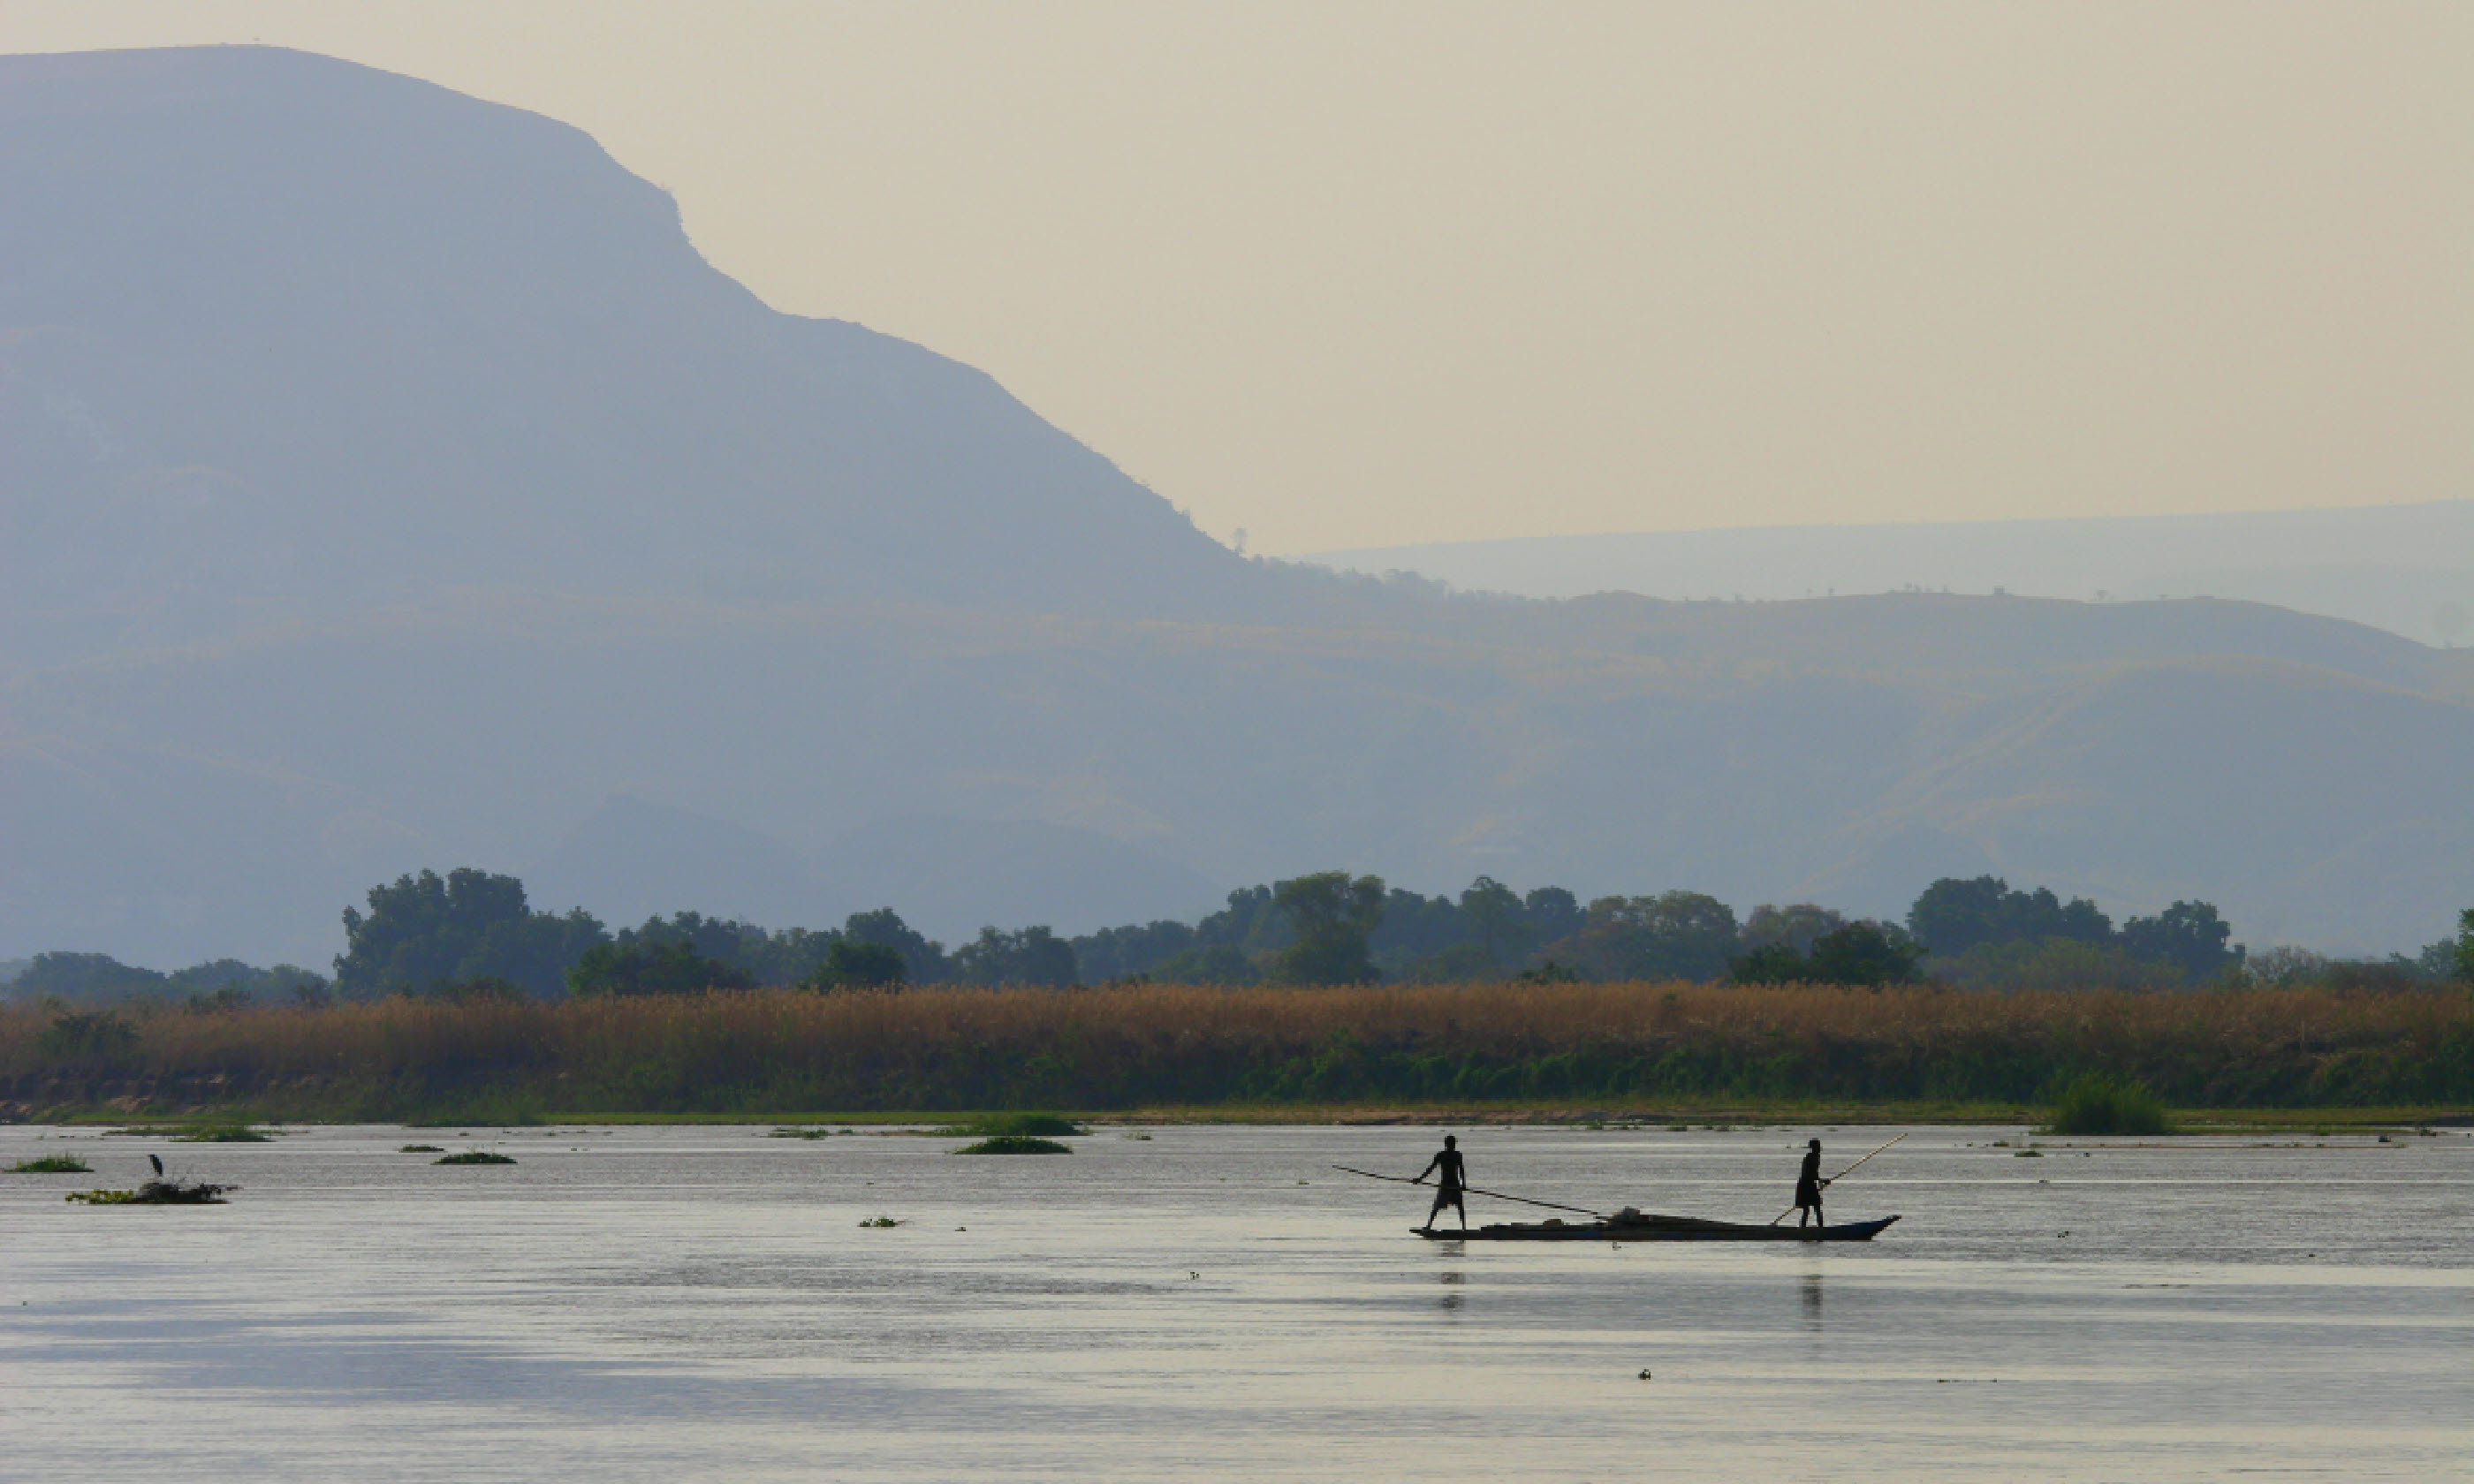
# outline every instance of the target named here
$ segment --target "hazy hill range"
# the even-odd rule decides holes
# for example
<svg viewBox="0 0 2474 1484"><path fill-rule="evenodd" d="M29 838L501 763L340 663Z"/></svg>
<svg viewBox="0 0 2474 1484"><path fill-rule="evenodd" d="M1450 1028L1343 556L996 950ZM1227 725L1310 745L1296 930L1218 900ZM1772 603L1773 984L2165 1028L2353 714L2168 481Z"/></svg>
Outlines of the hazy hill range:
<svg viewBox="0 0 2474 1484"><path fill-rule="evenodd" d="M0 59L0 957L74 947L165 964L222 954L322 963L345 902L404 870L470 864L523 874L540 902L623 918L684 907L814 925L887 902L937 935L1044 921L1065 931L1207 907L1225 887L1343 863L1432 892L1487 872L1510 882L1899 909L1931 875L1994 870L2133 911L2203 895L2250 941L2389 948L2438 937L2474 888L2474 679L2462 655L2257 604L1897 596L1758 604L1460 598L1240 559L976 371L858 326L775 314L695 256L667 200L562 124L301 53L234 49Z"/></svg>
<svg viewBox="0 0 2474 1484"><path fill-rule="evenodd" d="M1724 529L1447 542L1320 553L1303 560L1342 570L1413 572L1461 587L1541 598L1627 590L1674 598L1776 599L1915 589L2111 600L2208 596L2262 602L2380 627L2420 642L2462 646L2474 642L2474 498L2358 508L2165 516Z"/></svg>

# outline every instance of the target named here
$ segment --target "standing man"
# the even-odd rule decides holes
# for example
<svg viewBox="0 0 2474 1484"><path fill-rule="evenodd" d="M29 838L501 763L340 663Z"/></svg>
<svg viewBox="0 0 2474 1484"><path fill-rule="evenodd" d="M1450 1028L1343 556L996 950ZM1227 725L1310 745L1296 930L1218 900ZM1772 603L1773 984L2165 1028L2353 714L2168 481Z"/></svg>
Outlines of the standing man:
<svg viewBox="0 0 2474 1484"><path fill-rule="evenodd" d="M1423 1230L1433 1231L1435 1217L1448 1205L1458 1212L1462 1231L1467 1231L1467 1225L1464 1197L1466 1185L1464 1158L1457 1150L1457 1137L1446 1136L1443 1140L1443 1149L1437 1153L1429 1164L1413 1183L1423 1183L1429 1174L1437 1176L1437 1192Z"/></svg>
<svg viewBox="0 0 2474 1484"><path fill-rule="evenodd" d="M1830 1182L1820 1175L1822 1145L1818 1138L1809 1139L1807 1150L1804 1157L1795 1187L1794 1203L1798 1209L1798 1228L1804 1229L1808 1219L1817 1229L1824 1226L1822 1190Z"/></svg>

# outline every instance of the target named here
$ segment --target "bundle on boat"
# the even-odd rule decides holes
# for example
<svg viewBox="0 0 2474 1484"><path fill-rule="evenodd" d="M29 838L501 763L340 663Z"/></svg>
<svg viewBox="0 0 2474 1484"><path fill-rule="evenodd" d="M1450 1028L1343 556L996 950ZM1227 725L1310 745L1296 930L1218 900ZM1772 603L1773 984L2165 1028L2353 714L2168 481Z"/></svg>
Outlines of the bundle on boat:
<svg viewBox="0 0 2474 1484"><path fill-rule="evenodd" d="M1435 1240L1768 1241L1868 1241L1901 1218L1895 1215L1869 1221L1803 1228L1776 1224L1758 1225L1642 1212L1630 1207L1613 1214L1583 1222L1568 1222L1556 1217L1534 1223L1498 1223L1471 1229L1415 1229L1419 1235Z"/></svg>
<svg viewBox="0 0 2474 1484"><path fill-rule="evenodd" d="M69 1193L63 1198L68 1202L94 1205L199 1205L227 1204L223 1199L226 1193L239 1189L238 1185L197 1181L155 1179L147 1181L135 1190L98 1189Z"/></svg>

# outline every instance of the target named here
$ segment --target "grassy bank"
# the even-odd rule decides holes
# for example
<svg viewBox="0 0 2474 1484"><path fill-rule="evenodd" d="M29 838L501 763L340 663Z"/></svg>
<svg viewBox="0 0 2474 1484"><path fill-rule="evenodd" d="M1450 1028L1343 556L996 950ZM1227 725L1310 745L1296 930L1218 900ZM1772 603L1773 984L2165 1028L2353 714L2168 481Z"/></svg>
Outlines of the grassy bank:
<svg viewBox="0 0 2474 1484"><path fill-rule="evenodd" d="M2206 993L2038 993L1585 984L1278 989L941 990L891 995L757 992L691 997L458 1006L405 999L323 1009L246 1009L204 1016L171 1010L67 1029L54 1013L20 1006L0 1013L0 1101L17 1118L97 1111L210 1111L265 1117L511 1122L589 1110L609 1113L779 1116L782 1109L878 1114L977 1109L1601 1108L1607 1109L2029 1108L2088 1071L2139 1083L2183 1109L2457 1108L2474 1105L2474 999L2460 992L2268 990Z"/></svg>

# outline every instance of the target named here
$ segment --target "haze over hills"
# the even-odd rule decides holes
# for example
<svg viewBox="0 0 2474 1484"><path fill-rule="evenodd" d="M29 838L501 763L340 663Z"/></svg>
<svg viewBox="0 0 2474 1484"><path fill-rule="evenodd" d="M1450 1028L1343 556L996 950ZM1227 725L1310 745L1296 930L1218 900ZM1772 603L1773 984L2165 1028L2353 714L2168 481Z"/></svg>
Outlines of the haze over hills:
<svg viewBox="0 0 2474 1484"><path fill-rule="evenodd" d="M1042 920L1064 931L1205 908L1226 887L1342 863L1432 892L1488 874L1590 893L1696 886L1737 903L1810 898L1894 913L1932 875L1996 871L2132 912L2204 896L2250 941L2386 949L2438 937L2474 879L2474 675L2465 655L2250 602L2077 602L1923 594L1755 604L1461 597L1239 558L974 371L856 325L777 315L695 256L667 200L566 126L405 79L296 52L230 49L0 59L0 958L67 947L163 963L225 954L323 963L344 904L402 871L471 864L525 874L540 903L624 918L679 907L815 925L888 902L937 936Z"/></svg>
<svg viewBox="0 0 2474 1484"><path fill-rule="evenodd" d="M2474 644L2474 499L2380 507L2140 517L1721 529L1433 543L1318 553L1300 560L1341 570L1412 572L1466 589L1551 598L1621 590L1675 598L1779 599L1914 589L2108 600L2207 596L2260 602L2378 627L2429 645Z"/></svg>

